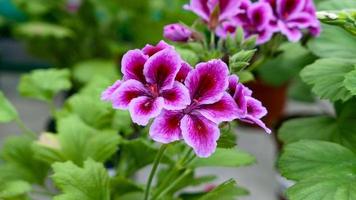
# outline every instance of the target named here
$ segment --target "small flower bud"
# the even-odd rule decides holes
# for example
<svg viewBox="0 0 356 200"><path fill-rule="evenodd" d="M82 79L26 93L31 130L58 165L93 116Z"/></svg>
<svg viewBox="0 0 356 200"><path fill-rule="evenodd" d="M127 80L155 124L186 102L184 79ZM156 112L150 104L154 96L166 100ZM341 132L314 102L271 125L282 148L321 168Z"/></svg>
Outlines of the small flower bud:
<svg viewBox="0 0 356 200"><path fill-rule="evenodd" d="M177 23L173 24L170 24L165 26L164 29L164 34L163 32L164 37L172 41L177 42L187 42L192 36L193 32L187 27L181 24Z"/></svg>

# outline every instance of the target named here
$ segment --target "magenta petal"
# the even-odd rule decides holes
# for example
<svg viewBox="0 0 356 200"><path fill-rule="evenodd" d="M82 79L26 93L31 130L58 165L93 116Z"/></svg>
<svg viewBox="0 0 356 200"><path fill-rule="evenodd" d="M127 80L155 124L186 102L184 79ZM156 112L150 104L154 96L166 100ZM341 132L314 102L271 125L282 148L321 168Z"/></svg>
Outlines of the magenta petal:
<svg viewBox="0 0 356 200"><path fill-rule="evenodd" d="M261 30L269 23L272 18L272 10L269 4L264 2L259 2L252 4L249 8L247 14L249 18L250 22L256 30Z"/></svg>
<svg viewBox="0 0 356 200"><path fill-rule="evenodd" d="M241 1L239 0L219 0L220 11L219 20L222 21L230 18L234 16L240 12L241 11L237 8L240 6Z"/></svg>
<svg viewBox="0 0 356 200"><path fill-rule="evenodd" d="M247 115L253 116L255 118L259 118L259 119L263 117L267 114L267 111L265 107L263 107L262 103L256 99L255 99L252 97L246 97L247 103Z"/></svg>
<svg viewBox="0 0 356 200"><path fill-rule="evenodd" d="M228 92L232 97L235 94L236 88L238 84L239 80L239 77L236 75L230 75L229 77Z"/></svg>
<svg viewBox="0 0 356 200"><path fill-rule="evenodd" d="M164 90L161 92L161 96L164 98L164 109L171 110L178 110L183 109L188 105L192 102L191 101L189 97L189 92L187 88L181 83L177 81L176 80L172 88L170 89Z"/></svg>
<svg viewBox="0 0 356 200"><path fill-rule="evenodd" d="M163 106L164 102L162 97L154 98L143 96L144 97L140 97L133 99L129 105L129 110L131 115L132 121L138 124L143 126L147 125L150 119L155 117L157 116L161 113Z"/></svg>
<svg viewBox="0 0 356 200"><path fill-rule="evenodd" d="M266 28L258 32L258 36L256 41L256 45L257 44L259 45L267 42L272 38L274 31L273 33L273 28L270 28L268 25Z"/></svg>
<svg viewBox="0 0 356 200"><path fill-rule="evenodd" d="M313 24L315 24L315 18L308 13L304 12L301 12L296 15L290 17L287 22L289 27L296 27L302 29L302 28L306 28L312 25Z"/></svg>
<svg viewBox="0 0 356 200"><path fill-rule="evenodd" d="M208 62L201 63L196 66L196 68L189 73L186 80L185 79L185 84L189 90L192 101L194 101L200 104L209 104L214 103L219 100L220 100L228 86L228 67L223 61L215 59Z"/></svg>
<svg viewBox="0 0 356 200"><path fill-rule="evenodd" d="M291 28L287 27L287 26L284 22L280 21L278 21L278 26L282 34L286 36L287 37L289 41L293 42L297 42L298 41L302 38L302 34L300 30L297 28Z"/></svg>
<svg viewBox="0 0 356 200"><path fill-rule="evenodd" d="M121 63L121 70L124 76L124 80L133 79L137 80L144 83L145 79L143 73L143 68L145 63L148 58L148 56L144 55L142 51L137 49L135 50L131 50L126 53L123 57Z"/></svg>
<svg viewBox="0 0 356 200"><path fill-rule="evenodd" d="M181 66L181 61L180 57L178 53L171 49L165 49L155 54L148 59L144 66L144 74L148 83L155 84L161 89L168 89L172 87L176 76Z"/></svg>
<svg viewBox="0 0 356 200"><path fill-rule="evenodd" d="M217 141L220 135L220 132L217 124L207 119L201 115L197 114L190 114L184 116L181 121L181 129L183 138L187 144L193 148L198 157L209 157L215 150L217 145Z"/></svg>
<svg viewBox="0 0 356 200"><path fill-rule="evenodd" d="M294 14L298 14L298 12L302 11L302 10L306 4L306 0L276 0L277 12L280 18L284 19L288 19L288 17Z"/></svg>
<svg viewBox="0 0 356 200"><path fill-rule="evenodd" d="M263 121L257 118L251 117L252 116L248 116L244 119L242 119L240 120L248 123L255 124L264 129L265 132L269 134L272 132L263 122Z"/></svg>
<svg viewBox="0 0 356 200"><path fill-rule="evenodd" d="M122 83L120 87L113 93L112 98L113 107L117 109L126 109L128 108L129 104L133 99L138 97L141 96L145 96L148 92L142 83L136 80L131 79Z"/></svg>
<svg viewBox="0 0 356 200"><path fill-rule="evenodd" d="M148 44L142 49L142 52L146 55L151 56L160 51L164 49L173 49L173 46L172 46L168 44L162 40L155 46Z"/></svg>
<svg viewBox="0 0 356 200"><path fill-rule="evenodd" d="M236 91L233 97L236 103L237 107L239 111L237 112L240 114L239 119L243 118L247 113L247 98L251 97L252 91L246 87L242 84L241 83L236 87Z"/></svg>
<svg viewBox="0 0 356 200"><path fill-rule="evenodd" d="M210 0L192 0L189 2L191 3L184 6L185 9L190 10L196 14L203 19L203 20L208 21L210 16L211 11L210 10L208 7L208 1Z"/></svg>
<svg viewBox="0 0 356 200"><path fill-rule="evenodd" d="M239 112L239 111L235 102L233 98L227 93L225 93L223 97L217 102L212 104L203 105L198 108L197 111L203 115L205 117L211 121L212 121L218 124L222 122L226 122L231 121L235 119L243 117L244 113Z"/></svg>
<svg viewBox="0 0 356 200"><path fill-rule="evenodd" d="M176 24L169 24L165 26L164 27L163 32L163 36L168 39L175 42L187 42L192 35L192 31L188 27L184 25L179 23L174 23Z"/></svg>
<svg viewBox="0 0 356 200"><path fill-rule="evenodd" d="M183 116L184 115L180 112L163 110L159 116L155 118L150 128L149 134L152 139L158 142L164 143L168 143L182 139L181 131L180 126L180 121Z"/></svg>
<svg viewBox="0 0 356 200"><path fill-rule="evenodd" d="M121 80L117 80L114 84L110 86L105 90L102 92L101 96L101 100L106 101L112 101L113 99L113 95L116 90L121 86L122 82Z"/></svg>
<svg viewBox="0 0 356 200"><path fill-rule="evenodd" d="M176 76L175 80L180 81L178 82L184 83L185 80L189 72L193 69L188 63L184 62L182 62L181 67L179 71Z"/></svg>

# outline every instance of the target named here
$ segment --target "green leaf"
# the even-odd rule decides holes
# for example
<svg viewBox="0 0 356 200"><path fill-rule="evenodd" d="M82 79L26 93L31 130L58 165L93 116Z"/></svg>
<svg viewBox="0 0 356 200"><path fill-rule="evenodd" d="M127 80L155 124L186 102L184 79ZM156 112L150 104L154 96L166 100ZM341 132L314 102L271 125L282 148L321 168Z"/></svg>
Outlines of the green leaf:
<svg viewBox="0 0 356 200"><path fill-rule="evenodd" d="M220 130L221 134L219 140L217 141L218 147L219 148L234 148L237 144L236 145L237 137L235 131L235 129L236 125L232 123L228 124L227 125L227 126L220 127Z"/></svg>
<svg viewBox="0 0 356 200"><path fill-rule="evenodd" d="M31 147L33 140L25 136L18 136L14 137L10 137L6 139L1 153L1 156L5 162L6 170L0 170L0 178L2 172L12 174L14 175L11 175L13 179L19 179L24 180L31 183L36 183L41 184L44 180L47 175L49 167L48 165L42 162L35 159L34 154Z"/></svg>
<svg viewBox="0 0 356 200"><path fill-rule="evenodd" d="M152 163L158 151L154 144L147 141L147 140L140 138L137 139L124 141L121 147L121 155L119 164L118 169L118 174L122 175L123 176L128 177L138 170ZM166 156L164 156L162 160L162 162L169 163L172 161ZM145 156L142 156L142 152L144 152Z"/></svg>
<svg viewBox="0 0 356 200"><path fill-rule="evenodd" d="M80 168L72 163L73 162L57 163L53 164L54 175L52 177L56 185L61 189L63 193L54 197L54 200L110 200L110 196L109 179L108 173L105 168L101 164L89 159L84 162L84 167Z"/></svg>
<svg viewBox="0 0 356 200"><path fill-rule="evenodd" d="M353 9L351 8L355 9L356 7L356 2L352 0L326 0L318 4L318 10L336 10Z"/></svg>
<svg viewBox="0 0 356 200"><path fill-rule="evenodd" d="M248 165L252 164L255 162L255 158L251 155L250 154L243 151L235 148L231 149L217 148L214 154L207 158L196 158L190 165L190 166L195 167L210 167L214 166L221 167L236 167Z"/></svg>
<svg viewBox="0 0 356 200"><path fill-rule="evenodd" d="M74 35L73 34L72 30L71 30L66 27L58 25L48 23L44 22L37 22L33 21L31 22L26 22L16 26L15 28L15 32L20 35L26 37L31 37L29 38L36 37L52 37L61 39L64 38L72 37Z"/></svg>
<svg viewBox="0 0 356 200"><path fill-rule="evenodd" d="M113 154L117 151L118 145L120 142L120 138L115 131L99 131L90 127L83 122L78 116L74 115L69 116L61 119L57 121L58 131L58 137L60 144L61 153L65 158L66 160L70 160L78 165L82 165L83 162L89 158L91 158L97 161L102 162L106 160Z"/></svg>
<svg viewBox="0 0 356 200"><path fill-rule="evenodd" d="M178 48L176 48L177 52L181 55L182 59L186 61L191 65L194 66L199 60L198 56L195 52L188 49Z"/></svg>
<svg viewBox="0 0 356 200"><path fill-rule="evenodd" d="M350 60L335 58L327 58L323 59L320 59L312 64L305 67L301 72L301 76L303 80L308 84L312 85L312 91L323 99L330 99L331 101L335 101L340 100L345 101L351 98L352 96L351 92L346 88L344 83L345 79L345 75L354 70L355 68L354 61Z"/></svg>
<svg viewBox="0 0 356 200"><path fill-rule="evenodd" d="M9 122L14 120L19 117L16 109L14 107L6 98L4 94L0 91L0 122L3 123Z"/></svg>
<svg viewBox="0 0 356 200"><path fill-rule="evenodd" d="M354 169L356 166L356 156L353 152L346 148L337 144L329 142L313 140L303 140L298 142L290 144L286 146L282 155L279 160L279 168L283 176L293 180L300 180L309 178L315 176L319 177L338 174L355 174Z"/></svg>
<svg viewBox="0 0 356 200"><path fill-rule="evenodd" d="M356 70L353 70L349 73L345 75L344 86L345 84L346 89L348 89L351 93L352 95L356 96ZM355 69L356 69L356 65L355 64Z"/></svg>
<svg viewBox="0 0 356 200"><path fill-rule="evenodd" d="M308 48L316 55L320 57L327 58L347 58L354 59L356 54L356 41L355 36L351 35L346 31L341 28L333 26L328 25L324 25L323 30L320 36L313 39L308 42Z"/></svg>
<svg viewBox="0 0 356 200"><path fill-rule="evenodd" d="M143 192L144 190L144 188L143 187L138 185L134 182L126 178L119 176L111 179L111 190L114 194L114 199L118 198L119 200L119 197L125 194L135 192Z"/></svg>
<svg viewBox="0 0 356 200"><path fill-rule="evenodd" d="M239 82L244 83L246 83L255 79L255 78L252 72L248 71L241 71L237 73L237 74L239 78Z"/></svg>
<svg viewBox="0 0 356 200"><path fill-rule="evenodd" d="M239 196L243 196L248 194L248 191L242 188L238 187L237 186L235 181L231 179L221 184L205 195L202 197L198 199L201 200L218 200L216 199L223 200L234 200Z"/></svg>
<svg viewBox="0 0 356 200"><path fill-rule="evenodd" d="M299 200L329 199L332 200L345 200L354 199L356 196L356 190L353 186L356 179L355 169L356 165L356 155L346 148L334 143L319 141L306 140L291 144L286 146L285 150L279 161L279 167L282 175L290 179L299 181L296 184L287 190L288 199Z"/></svg>
<svg viewBox="0 0 356 200"><path fill-rule="evenodd" d="M278 132L278 136L280 140L287 144L290 143L305 139L323 140L338 143L356 152L356 148L354 144L356 143L356 128L354 125L356 122L356 114L354 109L356 105L356 100L353 99L345 103L340 102L340 106L337 106L337 117L324 116L308 117L304 118L292 119L285 122L281 127Z"/></svg>
<svg viewBox="0 0 356 200"><path fill-rule="evenodd" d="M26 199L28 198L21 198L21 196L26 195L31 189L31 185L28 183L24 181L18 180L14 181L10 181L0 180L0 199L7 200L12 200L19 199L17 200Z"/></svg>
<svg viewBox="0 0 356 200"><path fill-rule="evenodd" d="M118 67L116 63L110 60L103 60L97 59L95 60L87 60L76 64L73 68L73 78L80 83L83 84L87 83L94 78L100 77L104 77L109 80L114 80L119 78L118 69Z"/></svg>
<svg viewBox="0 0 356 200"><path fill-rule="evenodd" d="M22 76L19 84L18 89L21 95L27 97L39 100L47 101L51 101L60 91L67 90L71 88L70 75L69 71L66 69L38 69L40 70L35 70L28 74Z"/></svg>

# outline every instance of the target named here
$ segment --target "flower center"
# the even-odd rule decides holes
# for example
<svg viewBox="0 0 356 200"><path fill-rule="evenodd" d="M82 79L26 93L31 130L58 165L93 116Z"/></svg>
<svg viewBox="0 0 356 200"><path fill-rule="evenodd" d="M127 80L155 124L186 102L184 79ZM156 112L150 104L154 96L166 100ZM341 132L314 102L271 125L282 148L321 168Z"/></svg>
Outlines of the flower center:
<svg viewBox="0 0 356 200"><path fill-rule="evenodd" d="M197 99L193 99L191 104L184 109L183 112L184 114L188 114L192 112L198 105L198 100Z"/></svg>
<svg viewBox="0 0 356 200"><path fill-rule="evenodd" d="M150 92L153 97L158 97L159 96L159 92L157 84L152 84L147 86Z"/></svg>

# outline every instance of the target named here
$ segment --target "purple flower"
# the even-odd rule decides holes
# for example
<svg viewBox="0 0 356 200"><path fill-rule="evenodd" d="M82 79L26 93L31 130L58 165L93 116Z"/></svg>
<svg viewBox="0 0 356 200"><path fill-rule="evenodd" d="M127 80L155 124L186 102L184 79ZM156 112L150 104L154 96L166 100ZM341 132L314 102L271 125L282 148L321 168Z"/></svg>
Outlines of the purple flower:
<svg viewBox="0 0 356 200"><path fill-rule="evenodd" d="M235 31L237 26L241 26L244 31L246 39L247 38L253 35L257 36L256 44L262 44L270 40L273 35L274 31L273 27L269 26L273 15L272 10L269 4L264 2L260 2L252 3L248 0L245 0L241 2L239 9L242 11L233 18L234 21L227 21L222 24L221 29L217 31L218 35L221 37L226 37L227 33L233 34Z"/></svg>
<svg viewBox="0 0 356 200"><path fill-rule="evenodd" d="M239 11L240 10L236 9L239 5L240 4L240 0L191 0L190 3L184 6L185 9L190 10L196 14L204 20L209 26L213 31L219 24L228 19L236 15ZM216 9L218 5L218 12L216 16L215 17L214 12Z"/></svg>
<svg viewBox="0 0 356 200"><path fill-rule="evenodd" d="M218 124L224 121L230 121L237 118L237 107L233 98L225 91L228 86L228 69L225 63L220 60L213 60L208 62L198 64L194 70L190 71L185 81L185 84L189 91L191 102L186 108L174 111L164 110L154 121L150 129L150 136L156 141L163 143L168 143L182 139L190 146L194 149L195 153L200 157L208 157L215 151L218 139L220 135Z"/></svg>
<svg viewBox="0 0 356 200"><path fill-rule="evenodd" d="M176 110L185 108L190 102L188 89L183 84L178 81L175 81L176 76L181 67L182 63L180 56L174 51L173 47L160 48L164 43L160 42L158 46L146 46L142 51L137 49L128 51L122 58L121 69L123 76L123 81L116 84L104 91L102 98L111 100L115 109L129 109L133 122L134 122L140 125L147 125L150 119L159 115L163 109L170 110ZM146 50L147 56L144 51L146 47Z"/></svg>
<svg viewBox="0 0 356 200"><path fill-rule="evenodd" d="M310 30L313 35L318 35L320 31L320 26L319 22L316 17L314 5L312 0L264 0L272 6L275 19L273 23L281 32L281 33L287 37L289 41L295 42L301 39L302 35L301 30L306 28Z"/></svg>
<svg viewBox="0 0 356 200"><path fill-rule="evenodd" d="M236 76L233 75L229 77L229 94L232 96L236 103L238 110L239 116L239 120L249 123L254 124L256 124L262 128L268 133L271 133L271 130L267 128L265 124L262 122L261 118L265 116L267 113L267 111L265 107L263 107L262 103L256 99L251 96L252 95L252 91L251 90L240 83L238 83L238 80Z"/></svg>
<svg viewBox="0 0 356 200"><path fill-rule="evenodd" d="M151 56L160 51L164 49L173 49L173 47L162 40L159 43L154 46L149 44L147 44L143 49L142 47L142 52L146 55Z"/></svg>
<svg viewBox="0 0 356 200"><path fill-rule="evenodd" d="M67 0L66 4L66 8L68 12L72 13L76 13L79 9L82 3L82 0Z"/></svg>
<svg viewBox="0 0 356 200"><path fill-rule="evenodd" d="M113 96L116 90L120 87L122 82L121 80L117 80L113 85L108 87L107 89L102 92L101 96L101 100L106 101L112 102L111 101L113 100Z"/></svg>
<svg viewBox="0 0 356 200"><path fill-rule="evenodd" d="M164 29L164 34L163 32L164 37L172 41L177 42L187 42L192 36L193 32L187 27L186 26L179 23L174 23L176 24L170 24L165 26Z"/></svg>

